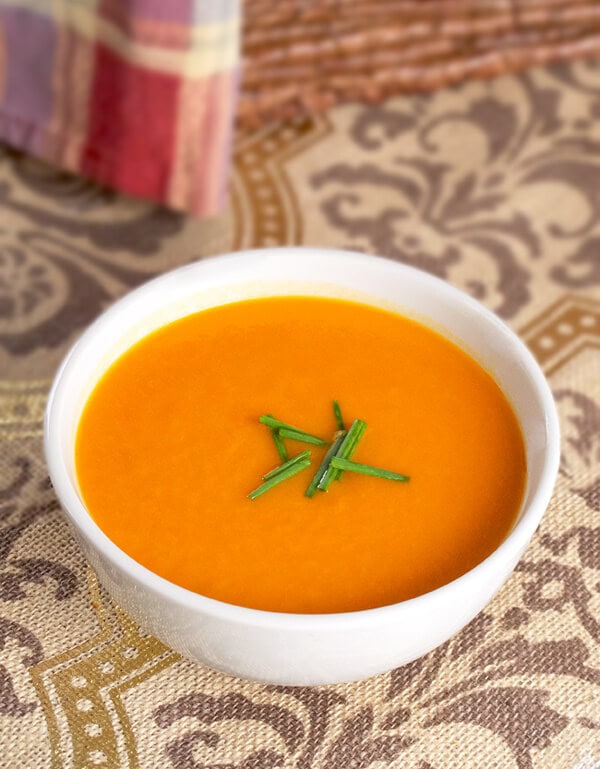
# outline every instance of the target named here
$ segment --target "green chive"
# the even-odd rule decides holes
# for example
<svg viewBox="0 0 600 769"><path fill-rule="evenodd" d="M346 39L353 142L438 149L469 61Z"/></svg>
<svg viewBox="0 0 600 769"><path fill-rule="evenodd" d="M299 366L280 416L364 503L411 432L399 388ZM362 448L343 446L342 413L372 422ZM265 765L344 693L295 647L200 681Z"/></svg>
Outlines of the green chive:
<svg viewBox="0 0 600 769"><path fill-rule="evenodd" d="M306 450L288 460L264 475L263 476L263 480L267 480L277 475L289 467L294 465L306 459L310 458L311 450Z"/></svg>
<svg viewBox="0 0 600 769"><path fill-rule="evenodd" d="M347 457L352 455L367 425L362 420L354 420L354 421L339 446L335 456L339 457L342 456ZM327 491L332 481L341 475L341 471L337 469L330 463L325 473L318 483L317 488L321 491Z"/></svg>
<svg viewBox="0 0 600 769"><path fill-rule="evenodd" d="M364 421L355 419L348 432L346 439L340 448L336 456L339 458L350 459L353 455L366 429L367 425ZM341 479L344 471L331 467L331 479L337 481Z"/></svg>
<svg viewBox="0 0 600 769"><path fill-rule="evenodd" d="M310 459L306 459L289 466L287 469L280 472L263 483L247 495L252 501L267 491L289 478L295 475L310 466L311 462Z"/></svg>
<svg viewBox="0 0 600 769"><path fill-rule="evenodd" d="M345 433L340 433L325 455L321 463L310 484L305 491L305 496L312 498L316 493L319 482L321 481L328 469L332 458L337 452L345 437Z"/></svg>
<svg viewBox="0 0 600 769"><path fill-rule="evenodd" d="M289 424L275 418L270 414L266 414L260 416L258 421L263 424L276 429L283 428L289 429L298 432L306 432L301 429Z"/></svg>
<svg viewBox="0 0 600 769"><path fill-rule="evenodd" d="M283 440L276 429L272 428L271 430L271 434L280 458L284 462L288 460L288 453L285 444Z"/></svg>
<svg viewBox="0 0 600 769"><path fill-rule="evenodd" d="M328 442L314 435L294 426L276 419L270 415L263 415L259 417L259 422L277 430L280 435L282 435L282 429L296 434L292 438L298 440L303 440L303 442L310 443L314 445L326 445ZM313 440L300 439L296 436L302 435ZM290 438L293 436L287 435L281 437L286 437Z"/></svg>
<svg viewBox="0 0 600 769"><path fill-rule="evenodd" d="M345 426L340 406L337 400L333 400L333 408L334 416L338 430L345 431Z"/></svg>
<svg viewBox="0 0 600 769"><path fill-rule="evenodd" d="M328 445L328 442L317 436L301 431L283 427L278 429L279 435L283 438L287 438L312 445L321 446Z"/></svg>
<svg viewBox="0 0 600 769"><path fill-rule="evenodd" d="M345 471L350 471L374 477L403 482L408 482L411 477L369 465L355 462L338 456L331 459L331 464L334 468Z"/></svg>

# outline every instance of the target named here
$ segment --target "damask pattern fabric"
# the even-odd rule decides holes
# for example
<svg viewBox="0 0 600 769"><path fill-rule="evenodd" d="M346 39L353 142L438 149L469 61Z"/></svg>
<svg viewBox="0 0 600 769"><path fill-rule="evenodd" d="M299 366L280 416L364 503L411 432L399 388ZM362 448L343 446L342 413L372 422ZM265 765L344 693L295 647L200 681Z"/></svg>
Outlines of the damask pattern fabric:
<svg viewBox="0 0 600 769"><path fill-rule="evenodd" d="M230 206L215 220L201 221L121 197L8 150L0 157L0 769L81 769L484 769L597 769L600 764L600 157L600 67L589 62L470 84L429 95L393 99L377 106L351 105L237 136ZM354 684L317 688L272 687L234 679L187 661L144 633L102 591L74 541L49 486L41 446L43 406L52 375L69 346L103 308L137 284L172 267L227 250L280 244L340 246L381 254L431 272L475 296L515 328L536 355L556 396L563 435L561 468L554 496L540 527L510 580L480 615L458 635L422 659L386 674Z"/></svg>
<svg viewBox="0 0 600 769"><path fill-rule="evenodd" d="M51 3L40 0L0 0L0 139L73 172L77 172L128 194L149 198L198 215L213 215L223 208L229 173L231 133L237 94L239 46L238 0L125 0L65 0Z"/></svg>

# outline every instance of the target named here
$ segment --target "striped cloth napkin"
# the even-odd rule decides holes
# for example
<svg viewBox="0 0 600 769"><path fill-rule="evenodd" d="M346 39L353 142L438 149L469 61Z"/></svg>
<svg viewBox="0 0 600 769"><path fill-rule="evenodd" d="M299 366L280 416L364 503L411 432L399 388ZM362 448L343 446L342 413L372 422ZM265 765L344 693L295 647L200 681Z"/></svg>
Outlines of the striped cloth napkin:
<svg viewBox="0 0 600 769"><path fill-rule="evenodd" d="M239 60L239 1L233 0L0 0L0 140L126 193L147 198L203 216L217 213L223 205L228 179L232 126L237 92Z"/></svg>

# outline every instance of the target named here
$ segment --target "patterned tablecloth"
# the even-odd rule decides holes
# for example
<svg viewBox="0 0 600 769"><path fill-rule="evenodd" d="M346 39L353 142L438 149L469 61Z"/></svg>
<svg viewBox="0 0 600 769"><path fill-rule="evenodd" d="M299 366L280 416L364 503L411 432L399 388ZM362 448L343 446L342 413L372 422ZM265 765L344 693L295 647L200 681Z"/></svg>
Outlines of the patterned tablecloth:
<svg viewBox="0 0 600 769"><path fill-rule="evenodd" d="M383 769L591 769L600 765L600 127L600 70L595 63L580 63L370 106L352 105L237 137L231 208L221 218L202 222L116 196L5 150L0 161L0 768L231 769ZM104 594L75 544L49 485L42 455L42 414L50 379L62 355L86 325L115 298L151 276L205 255L247 247L297 243L351 248L383 254L440 275L484 302L521 334L541 362L556 396L563 430L563 457L554 499L529 549L501 593L463 632L421 660L364 682L323 688L281 688L232 679L184 659L144 633Z"/></svg>

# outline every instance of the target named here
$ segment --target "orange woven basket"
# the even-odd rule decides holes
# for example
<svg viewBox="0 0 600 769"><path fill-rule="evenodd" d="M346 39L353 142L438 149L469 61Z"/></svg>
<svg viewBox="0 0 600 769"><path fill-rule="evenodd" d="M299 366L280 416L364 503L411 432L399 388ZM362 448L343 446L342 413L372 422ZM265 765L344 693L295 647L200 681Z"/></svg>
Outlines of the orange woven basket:
<svg viewBox="0 0 600 769"><path fill-rule="evenodd" d="M600 3L591 0L377 0L247 0L244 9L242 86L238 114L241 126L256 126L268 120L285 118L309 111L319 111L344 101L377 101L395 94L430 90L470 78L489 77L547 63L591 56L600 53Z"/></svg>

